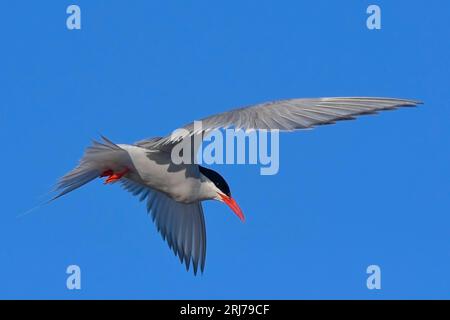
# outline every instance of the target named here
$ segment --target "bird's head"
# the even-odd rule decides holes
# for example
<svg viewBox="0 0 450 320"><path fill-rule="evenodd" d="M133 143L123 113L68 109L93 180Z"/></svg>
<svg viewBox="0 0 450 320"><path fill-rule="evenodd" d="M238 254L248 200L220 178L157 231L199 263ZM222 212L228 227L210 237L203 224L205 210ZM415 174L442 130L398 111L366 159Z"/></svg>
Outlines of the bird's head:
<svg viewBox="0 0 450 320"><path fill-rule="evenodd" d="M203 176L205 186L206 185L209 192L209 198L220 201L228 205L235 214L244 222L245 218L242 211L234 199L232 198L229 186L223 177L218 173L210 169L200 166L199 167L200 172Z"/></svg>

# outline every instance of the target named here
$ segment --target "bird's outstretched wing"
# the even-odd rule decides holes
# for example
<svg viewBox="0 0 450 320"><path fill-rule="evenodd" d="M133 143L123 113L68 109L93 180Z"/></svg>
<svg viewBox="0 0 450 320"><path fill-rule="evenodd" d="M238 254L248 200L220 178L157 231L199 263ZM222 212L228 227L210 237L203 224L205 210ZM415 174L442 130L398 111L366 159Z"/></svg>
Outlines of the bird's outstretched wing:
<svg viewBox="0 0 450 320"><path fill-rule="evenodd" d="M184 262L188 271L192 261L192 263L195 275L199 267L202 273L205 265L206 251L206 232L204 216L202 206L200 202L196 202L189 204L179 203L162 193L126 178L122 178L121 181L123 187L134 195L139 197L140 201L147 199L147 209L156 225L157 229L161 234L164 240L166 240L169 246L179 258L182 264Z"/></svg>
<svg viewBox="0 0 450 320"><path fill-rule="evenodd" d="M422 102L412 100L388 98L360 97L337 97L332 98L290 99L264 103L237 109L214 115L201 119L201 128L195 128L193 122L183 127L185 134L170 135L166 137L140 141L136 144L143 146L163 148L175 144L188 137L199 134L203 136L210 131L217 129L232 127L245 130L258 129L288 131L311 128L319 125L332 124L337 121L353 119L357 116L376 113L383 110L391 110L400 107L413 107Z"/></svg>

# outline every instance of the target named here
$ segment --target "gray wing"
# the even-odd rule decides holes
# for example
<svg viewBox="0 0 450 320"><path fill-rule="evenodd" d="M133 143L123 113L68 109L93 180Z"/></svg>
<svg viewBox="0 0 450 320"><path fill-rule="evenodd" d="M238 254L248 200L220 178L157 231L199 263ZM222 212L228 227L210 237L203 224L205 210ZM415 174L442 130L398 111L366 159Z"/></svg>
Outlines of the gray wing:
<svg viewBox="0 0 450 320"><path fill-rule="evenodd" d="M206 232L204 216L202 206L200 202L196 202L189 204L179 203L162 193L143 185L125 178L120 180L125 189L134 195L139 197L140 201L147 199L147 209L156 225L157 229L161 234L163 239L167 241L168 245L179 258L182 264L184 262L188 271L192 261L194 272L196 275L199 265L202 274L204 270L206 254Z"/></svg>
<svg viewBox="0 0 450 320"><path fill-rule="evenodd" d="M234 127L234 128L247 130L254 129L259 129L289 131L295 130L312 128L318 125L332 124L340 120L348 120L353 119L357 116L377 113L378 111L395 109L399 107L413 107L422 102L412 100L388 98L358 97L338 97L333 98L293 99L276 101L245 107L214 115L201 119L201 129L194 128L194 122L183 127L185 133L149 140L144 140L137 143L139 145L160 146L166 144L174 144L187 137L199 134L204 134L215 129Z"/></svg>

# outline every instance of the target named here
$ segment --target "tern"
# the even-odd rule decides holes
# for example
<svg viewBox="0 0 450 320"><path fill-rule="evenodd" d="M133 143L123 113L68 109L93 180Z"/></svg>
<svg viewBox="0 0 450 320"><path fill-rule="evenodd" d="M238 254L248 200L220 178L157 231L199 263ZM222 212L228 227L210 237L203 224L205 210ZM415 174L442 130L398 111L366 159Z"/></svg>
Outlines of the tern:
<svg viewBox="0 0 450 320"><path fill-rule="evenodd" d="M178 144L195 137L202 139L212 130L228 128L247 130L271 130L290 131L312 128L319 125L332 124L337 121L353 119L357 116L376 113L383 110L391 110L400 107L414 107L422 102L404 99L364 97L338 97L332 98L291 99L269 102L240 108L201 119L201 130L196 129L193 122L183 127L185 134L176 136L171 135L147 139L131 144L117 144L102 136L102 142L95 141L86 150L78 165L59 180L56 186L57 195L51 200L56 199L76 189L97 178L105 178L105 184L120 182L124 188L142 201L146 200L147 209L163 238L189 271L191 264L195 275L198 270L204 271L206 254L206 232L202 201L216 200L226 204L243 221L245 216L232 196L228 183L220 174L213 170L199 165L195 162L176 164L171 160L171 150Z"/></svg>

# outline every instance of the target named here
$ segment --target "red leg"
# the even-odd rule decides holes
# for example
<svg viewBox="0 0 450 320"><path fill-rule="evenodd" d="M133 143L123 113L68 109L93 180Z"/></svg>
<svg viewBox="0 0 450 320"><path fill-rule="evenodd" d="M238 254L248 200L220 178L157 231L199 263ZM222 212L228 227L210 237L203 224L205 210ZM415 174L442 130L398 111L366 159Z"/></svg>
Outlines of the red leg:
<svg viewBox="0 0 450 320"><path fill-rule="evenodd" d="M106 179L104 183L107 184L113 183L119 180L130 171L128 168L125 168L123 171L115 173L110 174L108 178Z"/></svg>
<svg viewBox="0 0 450 320"><path fill-rule="evenodd" d="M109 169L109 170L104 171L99 177L105 177L113 175L114 173L113 171Z"/></svg>

